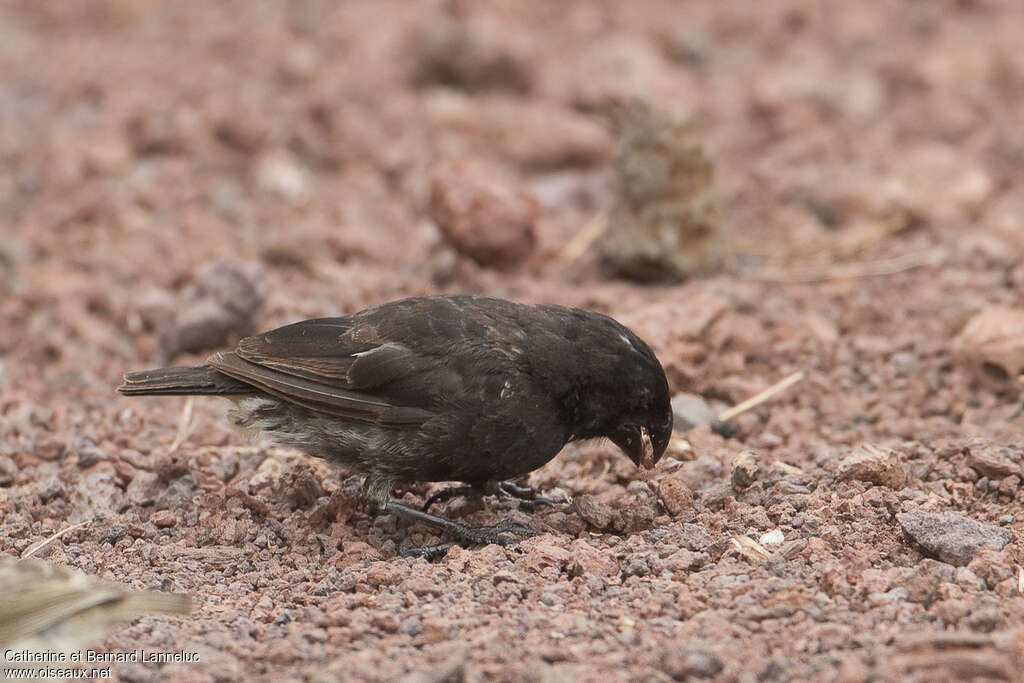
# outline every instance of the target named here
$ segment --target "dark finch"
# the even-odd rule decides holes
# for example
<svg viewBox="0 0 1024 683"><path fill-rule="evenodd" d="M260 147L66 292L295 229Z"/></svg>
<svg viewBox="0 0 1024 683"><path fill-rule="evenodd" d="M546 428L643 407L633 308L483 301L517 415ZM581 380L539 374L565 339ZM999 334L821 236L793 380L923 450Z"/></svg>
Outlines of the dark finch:
<svg viewBox="0 0 1024 683"><path fill-rule="evenodd" d="M623 325L602 314L550 305L531 306L477 296L437 296L399 300L344 317L306 320L241 340L236 350L214 354L204 366L167 368L127 374L118 390L124 394L205 394L230 396L237 404L231 415L236 424L264 432L271 439L366 476L364 493L374 508L435 525L462 542L512 544L505 532L529 536L529 528L507 524L478 528L468 527L391 500L391 490L400 481L460 481L468 486L446 490L427 502L469 492L500 493L533 500L533 492L503 481L519 477L548 463L569 441L607 436L639 466L653 467L666 449L673 427L669 391L663 368L648 346Z"/></svg>

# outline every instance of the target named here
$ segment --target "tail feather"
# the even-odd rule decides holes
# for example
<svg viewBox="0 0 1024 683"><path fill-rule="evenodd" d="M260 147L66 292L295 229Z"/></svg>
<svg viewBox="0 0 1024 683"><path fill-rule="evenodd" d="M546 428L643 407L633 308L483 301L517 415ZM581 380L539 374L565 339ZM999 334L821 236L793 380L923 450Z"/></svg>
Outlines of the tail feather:
<svg viewBox="0 0 1024 683"><path fill-rule="evenodd" d="M197 395L201 394L218 395L243 394L255 393L255 389L250 385L222 374L210 366L197 367L168 367L125 374L122 384L118 388L119 392L126 395Z"/></svg>

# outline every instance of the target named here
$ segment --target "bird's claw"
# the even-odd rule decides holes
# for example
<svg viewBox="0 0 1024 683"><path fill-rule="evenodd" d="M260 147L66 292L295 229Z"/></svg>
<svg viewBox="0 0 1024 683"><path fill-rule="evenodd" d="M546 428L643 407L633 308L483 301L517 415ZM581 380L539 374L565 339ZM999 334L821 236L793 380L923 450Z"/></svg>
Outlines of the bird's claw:
<svg viewBox="0 0 1024 683"><path fill-rule="evenodd" d="M412 548L403 551L403 555L415 557L422 557L429 560L437 559L442 556L452 547L456 545L485 545L494 544L514 551L519 549L517 537L526 538L540 535L539 531L507 519L497 524L488 526L474 527L459 525L460 528L451 528L447 531L458 540L457 541L427 546Z"/></svg>
<svg viewBox="0 0 1024 683"><path fill-rule="evenodd" d="M489 483L485 486L459 486L442 489L430 495L420 509L427 512L434 503L448 500L455 497L478 497L489 495L514 499L520 502L522 507L532 510L545 505L559 505L571 502L563 496L551 497L539 495L536 489L529 487L523 487L508 481Z"/></svg>
<svg viewBox="0 0 1024 683"><path fill-rule="evenodd" d="M518 500L522 506L528 509L535 509L542 506L566 504L570 501L563 496L551 497L539 495L536 489L529 487L521 487L511 482L506 481L497 483L496 490L498 494Z"/></svg>
<svg viewBox="0 0 1024 683"><path fill-rule="evenodd" d="M422 505L421 510L425 512L435 503L440 501L442 502L458 496L479 496L484 495L480 489L470 486L458 486L441 489L430 495Z"/></svg>
<svg viewBox="0 0 1024 683"><path fill-rule="evenodd" d="M538 531L528 526L508 520L504 520L496 525L480 527L466 527L466 531L470 534L465 540L473 540L473 536L480 539L472 541L479 544L494 543L508 547L507 538L500 534L507 533L526 538L541 535ZM515 543L514 538L511 543Z"/></svg>

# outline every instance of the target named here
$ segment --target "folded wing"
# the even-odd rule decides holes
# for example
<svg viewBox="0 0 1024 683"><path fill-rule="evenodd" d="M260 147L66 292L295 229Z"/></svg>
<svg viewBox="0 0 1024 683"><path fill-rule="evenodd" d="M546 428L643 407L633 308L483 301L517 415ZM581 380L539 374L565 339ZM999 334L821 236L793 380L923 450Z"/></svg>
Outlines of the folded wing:
<svg viewBox="0 0 1024 683"><path fill-rule="evenodd" d="M207 362L225 375L247 383L281 399L319 413L367 423L396 426L422 423L437 413L429 406L437 385L444 384L443 371L433 359L422 357L401 344L379 339L372 329L355 327L351 318L327 318L300 322L242 340L235 352L217 353Z"/></svg>

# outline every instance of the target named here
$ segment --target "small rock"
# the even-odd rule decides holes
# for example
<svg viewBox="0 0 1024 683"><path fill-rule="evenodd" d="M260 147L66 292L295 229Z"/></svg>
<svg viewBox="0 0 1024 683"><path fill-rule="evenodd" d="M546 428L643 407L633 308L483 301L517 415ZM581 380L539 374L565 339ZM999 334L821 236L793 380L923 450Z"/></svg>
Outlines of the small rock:
<svg viewBox="0 0 1024 683"><path fill-rule="evenodd" d="M990 589L1003 581L1017 576L1013 560L994 548L982 547L975 554L967 566L967 570L971 571L975 576L983 580Z"/></svg>
<svg viewBox="0 0 1024 683"><path fill-rule="evenodd" d="M76 447L74 451L78 457L77 464L82 469L86 469L99 462L105 460L107 456L100 448L93 444L89 443Z"/></svg>
<svg viewBox="0 0 1024 683"><path fill-rule="evenodd" d="M527 37L514 31L497 16L484 11L455 13L434 16L427 27L413 32L408 41L414 56L414 66L410 80L416 85L440 85L459 88L472 92L484 90L502 90L519 93L530 91L533 79L528 50L530 43Z"/></svg>
<svg viewBox="0 0 1024 683"><path fill-rule="evenodd" d="M366 580L369 585L375 588L392 585L400 582L406 575L406 568L392 563L384 562L374 562L369 569L366 576Z"/></svg>
<svg viewBox="0 0 1024 683"><path fill-rule="evenodd" d="M658 48L651 40L623 32L612 32L598 40L589 41L583 49L573 51L566 61L571 68L566 85L566 94L573 105L582 110L607 109L617 104L639 100L660 92L679 92L680 83L669 76L673 69L667 68Z"/></svg>
<svg viewBox="0 0 1024 683"><path fill-rule="evenodd" d="M150 517L150 521L158 528L166 528L173 527L177 524L177 519L174 513L170 510L161 510L156 512Z"/></svg>
<svg viewBox="0 0 1024 683"><path fill-rule="evenodd" d="M837 475L840 480L859 480L894 489L899 489L903 487L906 477L906 472L894 453L890 450L881 448L873 444L865 443L841 461Z"/></svg>
<svg viewBox="0 0 1024 683"><path fill-rule="evenodd" d="M553 607L559 604L560 602L557 595L553 593L549 592L543 592L540 598L541 603L549 607Z"/></svg>
<svg viewBox="0 0 1024 683"><path fill-rule="evenodd" d="M724 665L720 657L714 653L706 650L682 648L667 650L663 655L661 665L663 670L675 680L689 680L695 678L710 678L718 675L722 670Z"/></svg>
<svg viewBox="0 0 1024 683"><path fill-rule="evenodd" d="M1021 478L1017 475L1012 475L1004 478L1000 481L998 489L1001 494L1011 498L1015 496L1020 488Z"/></svg>
<svg viewBox="0 0 1024 683"><path fill-rule="evenodd" d="M136 476L137 470L134 466L127 462L122 460L115 460L113 463L113 470L118 482L123 486L127 486Z"/></svg>
<svg viewBox="0 0 1024 683"><path fill-rule="evenodd" d="M967 464L982 475L997 478L1022 475L1021 467L1006 456L995 445L985 442L974 442L963 449L967 456Z"/></svg>
<svg viewBox="0 0 1024 683"><path fill-rule="evenodd" d="M178 304L178 311L174 320L167 323L160 333L160 347L169 358L183 352L189 353L225 346L231 337L253 333L265 296L265 288L260 267L257 263L233 264L221 261L212 261L199 268L190 284L182 291Z"/></svg>
<svg viewBox="0 0 1024 683"><path fill-rule="evenodd" d="M275 491L281 495L293 509L306 509L310 507L326 494L318 478L308 468L296 468L288 471L286 475L275 482Z"/></svg>
<svg viewBox="0 0 1024 683"><path fill-rule="evenodd" d="M491 579L495 585L505 582L514 583L519 583L517 576L510 571L506 570L498 570L492 574Z"/></svg>
<svg viewBox="0 0 1024 683"><path fill-rule="evenodd" d="M127 535L127 527L122 524L114 524L109 527L101 542L113 545L123 538Z"/></svg>
<svg viewBox="0 0 1024 683"><path fill-rule="evenodd" d="M132 298L133 317L129 319L133 332L142 330L147 331L153 331L163 329L173 321L177 307L177 303L173 294L166 290L153 287L144 289ZM136 322L131 320L137 318Z"/></svg>
<svg viewBox="0 0 1024 683"><path fill-rule="evenodd" d="M280 75L287 81L303 83L309 81L313 76L320 63L320 58L314 47L307 42L298 41L288 47L279 66Z"/></svg>
<svg viewBox="0 0 1024 683"><path fill-rule="evenodd" d="M151 458L151 469L160 476L161 481L169 482L190 473L187 459L179 453L171 453L169 454L162 454Z"/></svg>
<svg viewBox="0 0 1024 683"><path fill-rule="evenodd" d="M4 455L0 455L0 487L4 487L9 486L14 483L16 474L19 468L15 462L11 457Z"/></svg>
<svg viewBox="0 0 1024 683"><path fill-rule="evenodd" d="M404 619L400 624L398 630L401 633L413 637L419 635L422 631L422 626L420 618L415 616Z"/></svg>
<svg viewBox="0 0 1024 683"><path fill-rule="evenodd" d="M266 650L266 657L267 661L278 666L287 666L299 658L298 650L294 644L283 638L270 643Z"/></svg>
<svg viewBox="0 0 1024 683"><path fill-rule="evenodd" d="M247 154L253 154L259 151L270 135L270 131L265 119L248 111L241 111L238 107L214 114L212 125L214 137L220 142L233 150Z"/></svg>
<svg viewBox="0 0 1024 683"><path fill-rule="evenodd" d="M707 341L710 347L716 349L719 354L728 351L737 351L744 354L749 354L762 347L766 338L766 332L762 323L758 317L748 314L738 312L730 309L717 319L709 331Z"/></svg>
<svg viewBox="0 0 1024 683"><path fill-rule="evenodd" d="M640 553L633 553L626 557L622 565L622 573L624 577L636 576L643 577L653 573L657 570L659 564L657 553L653 552L642 552Z"/></svg>
<svg viewBox="0 0 1024 683"><path fill-rule="evenodd" d="M656 509L647 499L636 499L628 502L615 509L612 518L612 526L615 531L626 534L635 533L650 529L656 517Z"/></svg>
<svg viewBox="0 0 1024 683"><path fill-rule="evenodd" d="M704 505L710 509L718 509L725 505L733 496L733 488L728 484L723 482L716 484L701 492L701 499Z"/></svg>
<svg viewBox="0 0 1024 683"><path fill-rule="evenodd" d="M146 471L138 471L125 491L128 501L133 504L139 506L148 506L154 503L162 488L158 475L152 472Z"/></svg>
<svg viewBox="0 0 1024 683"><path fill-rule="evenodd" d="M371 618L371 624L384 633L393 633L398 632L401 623L395 615L388 612L376 612Z"/></svg>
<svg viewBox="0 0 1024 683"><path fill-rule="evenodd" d="M602 530L608 527L612 520L614 514L612 508L592 495L584 494L573 498L573 507L579 516L594 527Z"/></svg>
<svg viewBox="0 0 1024 683"><path fill-rule="evenodd" d="M329 636L325 628L313 628L302 632L302 636L307 642L314 643L323 643L327 642Z"/></svg>
<svg viewBox="0 0 1024 683"><path fill-rule="evenodd" d="M430 215L438 227L456 250L484 266L508 269L517 265L528 257L536 243L535 225L541 214L541 203L530 194L517 188L498 168L479 161L463 159L446 163L436 168L431 182Z"/></svg>
<svg viewBox="0 0 1024 683"><path fill-rule="evenodd" d="M608 551L602 551L592 546L582 539L576 539L570 545L570 551L572 558L568 566L568 571L571 576L591 575L606 578L618 576L620 572L620 566L614 554Z"/></svg>
<svg viewBox="0 0 1024 683"><path fill-rule="evenodd" d="M684 548L680 548L666 558L661 562L662 568L675 572L680 571L689 571L697 568L708 560L708 555L704 553L693 552Z"/></svg>
<svg viewBox="0 0 1024 683"><path fill-rule="evenodd" d="M731 472L731 480L732 488L738 492L750 487L756 481L760 468L759 460L756 454L750 451L743 451L733 460Z"/></svg>
<svg viewBox="0 0 1024 683"><path fill-rule="evenodd" d="M127 141L123 136L108 134L93 139L84 141L81 152L83 168L90 174L103 175L115 175L123 171L130 162L132 153Z"/></svg>
<svg viewBox="0 0 1024 683"><path fill-rule="evenodd" d="M117 456L118 460L123 461L128 463L137 469L152 469L153 461L151 457L133 449L126 449L119 450Z"/></svg>
<svg viewBox="0 0 1024 683"><path fill-rule="evenodd" d="M531 170L560 168L565 166L594 165L607 161L615 145L607 129L595 121L568 107L555 105L542 100L518 100L502 98L483 100L467 97L476 107L473 118L479 120L481 138L486 138L487 147L499 146L501 157ZM601 191L591 186L595 183L587 176L572 174L533 180L531 189L547 207L563 205L570 195L576 201L586 202L591 193ZM461 122L460 133L468 126L472 131L472 122ZM560 195L563 201L550 201ZM567 188L567 181L571 182L572 189Z"/></svg>
<svg viewBox="0 0 1024 683"><path fill-rule="evenodd" d="M905 533L927 553L944 562L957 566L967 565L978 550L986 545L1000 550L1013 539L1013 534L1005 529L973 520L952 512L935 513L919 511L897 514L896 518Z"/></svg>
<svg viewBox="0 0 1024 683"><path fill-rule="evenodd" d="M424 644L437 644L449 640L450 636L450 626L447 620L437 619L427 619L422 622L418 641Z"/></svg>
<svg viewBox="0 0 1024 683"><path fill-rule="evenodd" d="M418 597L423 597L427 596L436 597L442 595L442 587L429 577L413 575L402 583L401 588L403 592L409 592Z"/></svg>
<svg viewBox="0 0 1024 683"><path fill-rule="evenodd" d="M907 601L928 605L938 598L937 592L941 583L952 583L955 579L955 569L949 565L926 558L916 566L907 570L905 574L892 587L905 590Z"/></svg>
<svg viewBox="0 0 1024 683"><path fill-rule="evenodd" d="M967 567L961 566L956 569L955 578L955 582L959 585L976 590L984 589L985 585L983 580Z"/></svg>
<svg viewBox="0 0 1024 683"><path fill-rule="evenodd" d="M777 546L782 544L785 540L785 536L781 529L774 529L774 530L767 532L760 537L758 541L762 546Z"/></svg>
<svg viewBox="0 0 1024 683"><path fill-rule="evenodd" d="M658 493L667 511L675 517L693 514L693 492L682 480L670 478L661 480L658 487Z"/></svg>
<svg viewBox="0 0 1024 683"><path fill-rule="evenodd" d="M190 140L197 132L197 120L193 113L182 109L169 109L159 107L139 112L128 120L126 133L136 156L155 155L170 155L184 153L189 147Z"/></svg>
<svg viewBox="0 0 1024 683"><path fill-rule="evenodd" d="M307 173L297 161L284 152L277 151L268 153L260 160L257 173L260 188L267 192L277 195L298 206L307 201L311 193L310 184Z"/></svg>
<svg viewBox="0 0 1024 683"><path fill-rule="evenodd" d="M38 486L36 492L41 502L46 503L56 498L64 498L66 494L66 489L64 483L59 479L57 475L53 475Z"/></svg>
<svg viewBox="0 0 1024 683"><path fill-rule="evenodd" d="M711 424L717 417L711 407L703 397L697 394L687 393L681 393L672 398L671 403L674 420L674 426L679 429L685 431L700 425Z"/></svg>
<svg viewBox="0 0 1024 683"><path fill-rule="evenodd" d="M557 544L548 537L540 537L535 540L529 540L522 545L530 544L521 561L524 566L532 572L537 572L546 567L551 566L561 568L566 566L572 559L572 554L565 548Z"/></svg>
<svg viewBox="0 0 1024 683"><path fill-rule="evenodd" d="M57 439L47 439L47 440L36 443L34 449L35 456L41 460L52 461L59 459L65 453L65 443Z"/></svg>
<svg viewBox="0 0 1024 683"><path fill-rule="evenodd" d="M982 311L972 317L952 343L955 354L970 368L981 383L994 389L1020 390L1015 378L1024 371L1024 309L1014 309L994 307Z"/></svg>

